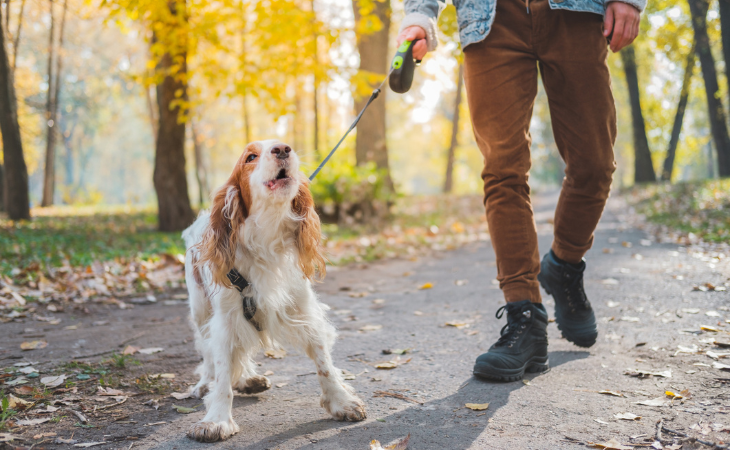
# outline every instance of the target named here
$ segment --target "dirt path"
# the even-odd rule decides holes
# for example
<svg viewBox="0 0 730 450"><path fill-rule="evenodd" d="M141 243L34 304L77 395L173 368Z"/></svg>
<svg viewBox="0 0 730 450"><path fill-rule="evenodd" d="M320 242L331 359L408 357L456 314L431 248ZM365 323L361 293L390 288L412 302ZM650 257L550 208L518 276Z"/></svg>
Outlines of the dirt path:
<svg viewBox="0 0 730 450"><path fill-rule="evenodd" d="M42 433L57 433L44 439L49 443L58 437L85 442L109 442L96 448L190 449L197 448L276 449L366 449L373 438L384 443L411 433L411 449L535 449L580 448L583 443L615 440L629 447L647 447L654 442L657 421L662 419L665 426L713 442L730 441L730 421L730 373L711 367L716 362L704 353L730 351L711 344L712 339L730 343L730 293L693 291L693 285L723 286L730 283L730 253L721 260L710 253L680 248L675 244L659 244L624 220L625 205L613 199L587 258L586 289L599 319L599 341L591 350L580 349L563 340L554 324L550 324L550 372L529 376L529 382L487 383L471 378L472 361L492 344L504 322L493 317L503 298L495 283L496 269L490 242L416 261L396 261L332 270L318 290L323 301L332 307L331 316L341 333L333 355L337 366L357 375L350 383L367 404L369 417L362 423L337 423L319 407L319 389L312 364L303 354L291 353L279 360L259 356L260 373L271 371L272 390L259 395L235 397L233 414L242 431L227 442L204 445L186 439L185 430L204 415L204 406L189 415L172 411L171 404L193 407L202 402L192 399L174 400L164 387L134 384L143 374L174 373L173 389L183 390L196 379L192 372L199 359L193 348L185 303L172 297L128 310L102 305L90 305L88 314L60 313L61 323L53 326L33 321L0 324L0 367L30 360L42 373L81 356L122 348L127 342L141 348L160 347L165 351L138 358L143 364L125 369L115 387L126 392L146 392L128 399L124 404L94 412L95 401L82 400L91 429L67 411L59 422L12 430L32 443L43 439ZM539 197L536 210L542 253L551 243L550 219L555 197ZM411 361L392 370L376 370L373 364L396 358L382 353L383 349L413 349L399 358ZM46 349L20 353L19 344L40 335L50 343ZM671 377L632 377L624 373L629 369L671 373ZM93 392L98 375L77 383L77 392ZM688 390L692 398L670 401L664 392ZM490 403L487 411L466 410L465 403ZM379 390L403 395L411 400L374 396ZM662 398L663 406L646 406L635 403ZM623 412L642 417L636 420L616 419ZM159 410L141 403L159 398ZM78 360L97 362L105 356L89 356ZM373 331L360 331L369 324L383 327ZM620 392L621 397L598 393L603 390ZM703 325L715 327L719 332L701 331ZM546 298L546 305L552 317L552 299ZM673 441L664 433L666 449ZM432 289L418 289L426 283L433 283ZM698 444L685 443L682 448L695 448ZM718 361L730 365L730 357Z"/></svg>

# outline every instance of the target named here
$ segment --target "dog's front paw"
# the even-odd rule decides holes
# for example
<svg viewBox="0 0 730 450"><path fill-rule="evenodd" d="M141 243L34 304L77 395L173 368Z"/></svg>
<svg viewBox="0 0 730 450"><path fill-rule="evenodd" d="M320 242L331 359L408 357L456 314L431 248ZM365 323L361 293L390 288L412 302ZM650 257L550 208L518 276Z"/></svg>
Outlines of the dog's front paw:
<svg viewBox="0 0 730 450"><path fill-rule="evenodd" d="M263 376L258 375L256 376L239 380L235 387L235 389L244 394L254 394L258 393L263 392L271 388L271 383L269 379Z"/></svg>
<svg viewBox="0 0 730 450"><path fill-rule="evenodd" d="M367 415L364 403L357 396L344 392L331 398L322 397L321 404L325 409L335 420L342 421L361 421L365 419Z"/></svg>
<svg viewBox="0 0 730 450"><path fill-rule="evenodd" d="M239 431L238 425L231 418L227 421L221 422L216 422L202 421L195 424L187 433L188 437L200 442L214 442L227 439L228 438Z"/></svg>

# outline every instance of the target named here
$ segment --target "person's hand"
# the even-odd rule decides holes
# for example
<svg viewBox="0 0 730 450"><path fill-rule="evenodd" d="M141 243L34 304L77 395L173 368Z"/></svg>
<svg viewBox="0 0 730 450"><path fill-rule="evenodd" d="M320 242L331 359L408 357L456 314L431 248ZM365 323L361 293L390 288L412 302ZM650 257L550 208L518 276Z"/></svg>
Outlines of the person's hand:
<svg viewBox="0 0 730 450"><path fill-rule="evenodd" d="M428 48L427 49L426 32L420 26L410 26L401 31L397 38L397 45L400 46L403 41L412 41L418 39L413 48L413 57L417 60L422 60L426 55Z"/></svg>
<svg viewBox="0 0 730 450"><path fill-rule="evenodd" d="M618 1L613 1L608 4L606 9L604 21L604 37L610 37L610 48L614 53L631 44L638 35L639 31L640 17L640 11L632 5Z"/></svg>

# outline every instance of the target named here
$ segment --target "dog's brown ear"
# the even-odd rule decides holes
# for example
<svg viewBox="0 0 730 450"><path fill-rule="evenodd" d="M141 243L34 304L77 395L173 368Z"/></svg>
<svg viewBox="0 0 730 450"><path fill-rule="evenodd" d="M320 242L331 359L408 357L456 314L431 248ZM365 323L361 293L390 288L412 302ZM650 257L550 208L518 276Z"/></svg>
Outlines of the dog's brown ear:
<svg viewBox="0 0 730 450"><path fill-rule="evenodd" d="M226 275L234 265L236 250L240 229L243 225L248 211L234 176L215 193L211 208L209 225L205 231L202 241L197 245L200 255L197 264L201 266L207 264L212 274L215 283L224 286L230 286L230 282Z"/></svg>
<svg viewBox="0 0 730 450"><path fill-rule="evenodd" d="M292 209L301 219L296 232L296 242L299 258L299 264L305 276L311 280L314 280L315 275L318 271L319 279L323 279L326 274L326 261L323 252L321 237L320 219L315 210L313 198L309 189L308 181L301 184L297 195L292 202Z"/></svg>

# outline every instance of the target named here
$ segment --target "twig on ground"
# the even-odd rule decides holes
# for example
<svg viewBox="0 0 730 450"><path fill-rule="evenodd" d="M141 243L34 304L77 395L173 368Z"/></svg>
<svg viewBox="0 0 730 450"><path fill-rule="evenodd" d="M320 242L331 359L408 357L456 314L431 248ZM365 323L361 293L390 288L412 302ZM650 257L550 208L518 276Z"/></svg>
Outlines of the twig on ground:
<svg viewBox="0 0 730 450"><path fill-rule="evenodd" d="M655 436L657 441L662 442L662 437L661 432L663 425L663 419L659 419L661 420L657 421L656 430L656 436Z"/></svg>
<svg viewBox="0 0 730 450"><path fill-rule="evenodd" d="M401 394L385 391L375 391L373 395L375 397L391 397L396 398L407 401L422 405L423 405L423 402L407 397Z"/></svg>
<svg viewBox="0 0 730 450"><path fill-rule="evenodd" d="M666 428L662 424L661 430L665 432L674 434L688 439L692 442L696 442L710 447L717 450L725 450L730 449L730 446L714 443L715 442L706 441L693 437L681 432Z"/></svg>
<svg viewBox="0 0 730 450"><path fill-rule="evenodd" d="M82 423L88 423L88 419L81 413L72 409L69 409L69 411L75 415L81 422Z"/></svg>
<svg viewBox="0 0 730 450"><path fill-rule="evenodd" d="M143 331L143 332L140 333L134 336L123 341L119 344L119 348L122 348L127 344L145 335L147 333Z"/></svg>
<svg viewBox="0 0 730 450"><path fill-rule="evenodd" d="M110 350L83 355L72 356L72 359L81 359L105 355L107 354L117 352L115 351L117 350L114 349Z"/></svg>

